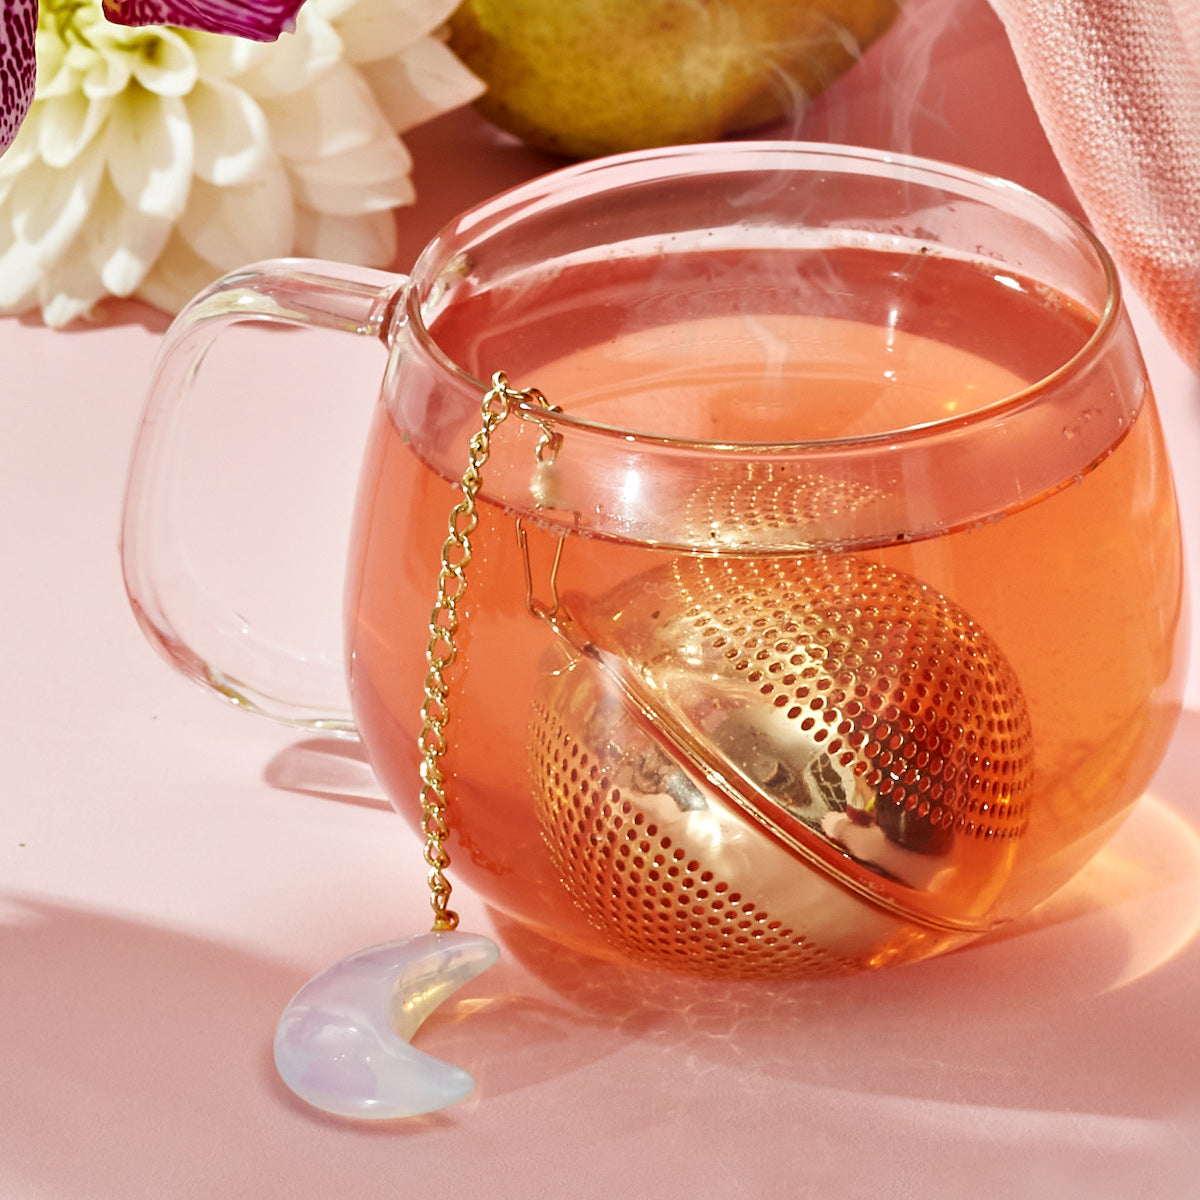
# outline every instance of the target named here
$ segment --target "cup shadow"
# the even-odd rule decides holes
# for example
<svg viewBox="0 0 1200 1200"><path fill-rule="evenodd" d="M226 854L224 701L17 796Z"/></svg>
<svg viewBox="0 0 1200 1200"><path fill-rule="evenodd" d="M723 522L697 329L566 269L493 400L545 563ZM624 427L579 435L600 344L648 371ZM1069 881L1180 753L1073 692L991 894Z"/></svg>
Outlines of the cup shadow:
<svg viewBox="0 0 1200 1200"><path fill-rule="evenodd" d="M285 1180L294 1175L300 1146L322 1131L320 1120L286 1092L269 1062L271 1034L282 1006L302 981L296 969L195 937L104 914L82 911L44 900L9 896L0 898L0 1052L5 1066L0 1091L0 1162L4 1179L37 1181L36 1195L64 1198L119 1195L126 1200L170 1196L213 1197L243 1194L229 1177L251 1163ZM338 1194L341 1170L331 1164L325 1189L313 1194ZM227 1173L213 1172L216 1148Z"/></svg>
<svg viewBox="0 0 1200 1200"><path fill-rule="evenodd" d="M440 1010L426 1022L432 1053L473 1065L483 1091L492 1095L517 1092L636 1046L639 1070L667 1069L681 1060L866 1093L934 1099L941 1102L1154 1116L1195 1100L1194 1062L1200 1061L1200 1033L1184 1001L1187 974L1199 968L1200 849L1191 747L1200 744L1200 713L1187 713L1153 789L1112 841L1079 876L1027 918L958 952L917 965L836 980L787 983L721 982L599 962L550 943L500 912L490 914L505 957L478 984L477 997ZM311 739L276 758L267 774L278 786L363 804L361 771L368 771L360 747Z"/></svg>
<svg viewBox="0 0 1200 1200"><path fill-rule="evenodd" d="M213 1174L213 1147L233 1169L299 1185L294 1194L346 1194L356 1181L369 1188L392 1171L397 1137L408 1144L508 1117L549 1085L560 1103L576 1087L666 1097L700 1118L720 1097L706 1099L705 1080L766 1095L782 1084L832 1104L903 1105L906 1112L990 1111L1173 1119L1195 1105L1200 1036L1190 997L1200 962L1200 813L1191 786L1200 712L1186 718L1151 795L1078 881L1006 935L924 964L840 980L787 984L728 984L599 963L551 945L499 913L491 918L504 958L431 1016L417 1039L422 1049L470 1069L478 1084L475 1097L445 1114L372 1126L326 1118L298 1102L277 1079L270 1058L270 1032L307 971L184 933L38 899L9 896L0 901L0 1053L6 1066L0 1089L0 1160L12 1178L37 1180L44 1194L67 1199L103 1193L134 1200L165 1195L229 1196L230 1179ZM279 785L356 800L363 760L353 744L309 741Z"/></svg>
<svg viewBox="0 0 1200 1200"><path fill-rule="evenodd" d="M267 762L263 772L263 780L272 788L362 807L391 809L391 805L376 778L361 743L352 737L312 736L284 747Z"/></svg>
<svg viewBox="0 0 1200 1200"><path fill-rule="evenodd" d="M1128 843L1105 853L1059 896L1006 933L926 963L837 980L782 984L714 982L592 962L564 952L508 918L496 916L498 938L511 957L544 989L547 999L532 1009L528 994L487 1005L472 1018L475 1035L484 1034L489 1018L521 1029L519 1055L493 1086L520 1086L516 1071L531 1073L540 1026L560 1034L564 1021L577 1025L580 1040L637 1042L640 1062L685 1058L766 1077L793 1078L843 1091L917 1098L945 1103L1151 1117L1173 1112L1195 1100L1195 1063L1200 1060L1200 1035L1186 1001L1186 978L1198 963L1195 936L1200 920L1200 841L1192 828L1181 845L1179 820L1167 806L1150 800L1134 819ZM548 1055L562 1050L542 1039Z"/></svg>

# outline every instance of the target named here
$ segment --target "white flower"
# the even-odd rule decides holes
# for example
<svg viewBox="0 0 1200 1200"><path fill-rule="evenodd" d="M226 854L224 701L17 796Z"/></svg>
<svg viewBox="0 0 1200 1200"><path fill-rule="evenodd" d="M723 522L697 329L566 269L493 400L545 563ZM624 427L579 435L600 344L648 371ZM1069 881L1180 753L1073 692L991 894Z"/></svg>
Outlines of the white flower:
<svg viewBox="0 0 1200 1200"><path fill-rule="evenodd" d="M100 0L42 0L37 36L37 84L33 103L16 139L0 161L0 314L40 308L46 323L59 327L88 312L107 295L135 296L171 312L223 272L262 258L296 253L382 267L391 261L395 245L394 208L413 201L409 156L399 136L405 129L474 99L483 87L436 36L457 0L309 0L298 13L295 31L270 44L167 27L129 28L106 22Z"/></svg>

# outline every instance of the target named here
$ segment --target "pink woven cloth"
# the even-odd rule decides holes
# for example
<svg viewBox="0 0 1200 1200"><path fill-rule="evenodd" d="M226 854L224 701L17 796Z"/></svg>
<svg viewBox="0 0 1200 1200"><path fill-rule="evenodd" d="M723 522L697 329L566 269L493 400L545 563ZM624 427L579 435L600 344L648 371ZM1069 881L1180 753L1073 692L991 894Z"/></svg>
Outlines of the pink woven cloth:
<svg viewBox="0 0 1200 1200"><path fill-rule="evenodd" d="M1200 373L1200 0L990 0L1005 27L1031 97L1060 164L1093 225L1180 355Z"/></svg>

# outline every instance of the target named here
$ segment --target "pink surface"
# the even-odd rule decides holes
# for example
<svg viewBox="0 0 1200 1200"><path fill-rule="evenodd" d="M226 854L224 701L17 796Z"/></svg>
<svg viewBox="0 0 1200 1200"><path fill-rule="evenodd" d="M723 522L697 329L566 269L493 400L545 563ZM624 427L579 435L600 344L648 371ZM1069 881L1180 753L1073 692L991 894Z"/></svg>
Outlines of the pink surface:
<svg viewBox="0 0 1200 1200"><path fill-rule="evenodd" d="M134 306L114 306L105 323L52 334L34 320L0 322L5 384L0 400L2 755L0 774L0 1196L7 1200L389 1196L540 1197L1190 1197L1200 1164L1200 944L1200 669L1191 670L1188 711L1152 793L1093 866L1041 911L1007 936L925 965L830 984L729 986L625 973L548 950L456 892L465 928L497 936L504 958L429 1021L420 1044L476 1074L477 1094L458 1108L403 1124L366 1129L319 1116L292 1099L273 1074L269 1042L280 1008L307 977L346 953L426 924L417 842L386 806L350 747L302 737L225 708L171 673L142 640L124 601L116 545L126 461L163 317ZM913 2L908 21L808 116L802 135L913 149L997 171L1070 201L987 5ZM454 212L550 165L461 113L411 135L420 205L401 215L404 259ZM1197 561L1200 389L1135 302L1134 309L1171 440L1193 562ZM318 394L362 388L364 414L381 355L339 364L295 336L289 350ZM337 417L346 434L309 539L335 566L357 419ZM307 460L295 425L285 453L261 457L262 488L284 492ZM893 126L898 88L918 125ZM935 36L918 17L952 14Z"/></svg>

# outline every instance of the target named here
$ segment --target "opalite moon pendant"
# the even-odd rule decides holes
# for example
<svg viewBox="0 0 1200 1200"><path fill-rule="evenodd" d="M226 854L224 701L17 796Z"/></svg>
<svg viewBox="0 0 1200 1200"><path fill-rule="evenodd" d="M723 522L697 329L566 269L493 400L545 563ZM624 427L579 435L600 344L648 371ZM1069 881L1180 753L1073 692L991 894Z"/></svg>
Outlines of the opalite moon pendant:
<svg viewBox="0 0 1200 1200"><path fill-rule="evenodd" d="M498 961L498 948L488 938L456 931L441 931L401 939L357 952L314 977L297 992L279 1019L274 1042L274 1057L280 1077L297 1096L324 1112L351 1118L386 1119L414 1116L439 1110L468 1097L475 1085L470 1073L415 1049L409 1042L425 1018L452 993Z"/></svg>

